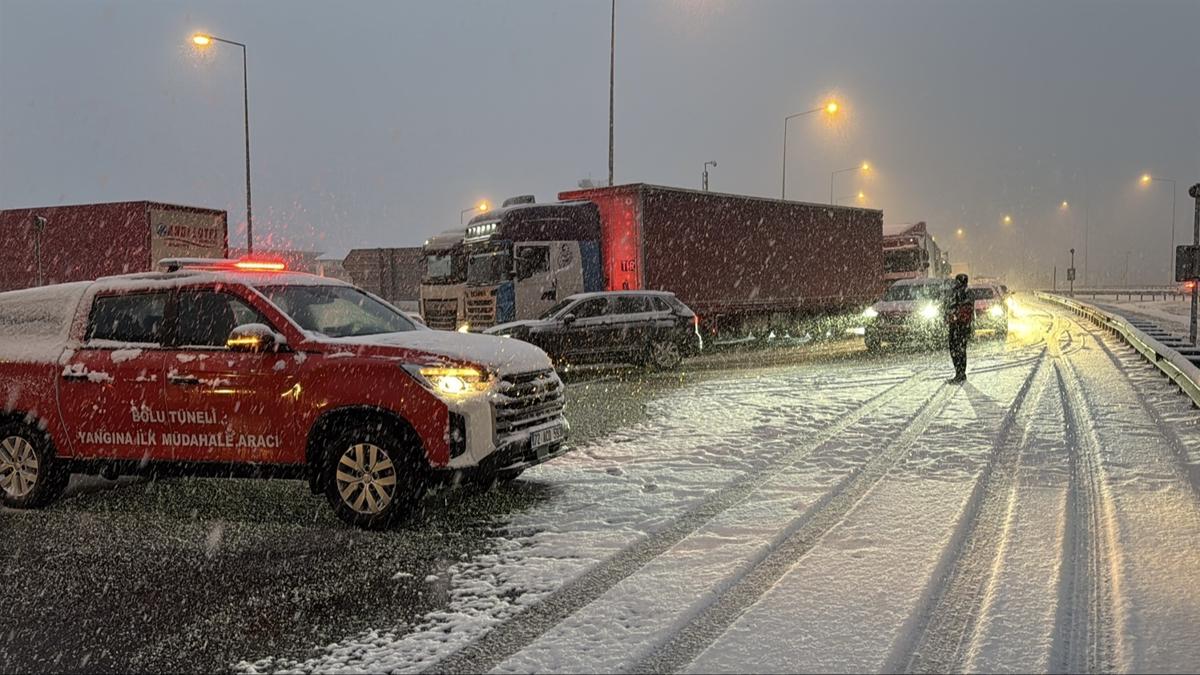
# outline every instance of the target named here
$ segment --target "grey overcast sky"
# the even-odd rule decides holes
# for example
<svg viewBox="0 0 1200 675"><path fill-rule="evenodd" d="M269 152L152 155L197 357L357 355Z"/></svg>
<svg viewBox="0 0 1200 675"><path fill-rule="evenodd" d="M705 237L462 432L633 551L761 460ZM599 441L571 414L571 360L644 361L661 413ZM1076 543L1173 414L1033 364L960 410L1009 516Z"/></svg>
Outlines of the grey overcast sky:
<svg viewBox="0 0 1200 675"><path fill-rule="evenodd" d="M925 220L951 252L977 272L1036 275L1048 284L1051 265L1065 266L1070 245L1082 250L1086 206L1093 279L1120 283L1129 259L1131 282L1164 282L1171 238L1171 184L1138 185L1141 172L1178 180L1177 223L1180 238L1190 238L1193 208L1185 187L1200 180L1200 2L757 0L617 0L616 53L616 180L698 188L703 162L713 159L712 190L778 197L783 117L837 95L845 112L834 126L814 114L789 126L789 198L827 202L831 171L870 160L874 175L839 174L835 197L862 191L889 223ZM187 39L197 29L248 44L256 240L341 253L350 247L410 245L457 223L462 207L525 192L547 201L582 178L607 179L608 0L325 2L305 1L199 2L0 0L0 208L149 198L225 209L245 236L240 54L226 45L197 54Z"/></svg>

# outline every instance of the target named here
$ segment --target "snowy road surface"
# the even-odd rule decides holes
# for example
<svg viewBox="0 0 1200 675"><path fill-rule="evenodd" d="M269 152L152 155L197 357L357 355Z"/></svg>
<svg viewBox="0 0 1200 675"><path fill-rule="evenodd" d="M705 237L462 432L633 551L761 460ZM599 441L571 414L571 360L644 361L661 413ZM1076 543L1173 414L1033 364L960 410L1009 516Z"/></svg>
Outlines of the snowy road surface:
<svg viewBox="0 0 1200 675"><path fill-rule="evenodd" d="M1051 307L1035 305L1016 319L1007 343L972 345L971 380L964 388L943 385L951 367L944 352L868 355L844 344L723 356L692 363L684 376L611 372L573 377L569 410L580 449L489 493L448 495L419 518L387 533L346 529L299 481L80 480L67 498L43 512L0 511L0 587L0 671L450 671L879 671L1196 670L1200 665L1200 564L1200 434L1195 410L1131 350Z"/></svg>
<svg viewBox="0 0 1200 675"><path fill-rule="evenodd" d="M880 359L744 371L687 385L653 402L646 420L588 443L577 453L529 472L524 481L545 486L552 496L506 518L485 549L455 564L433 584L448 585L449 603L413 622L388 624L340 638L299 659L251 653L238 667L246 671L650 672L1090 671L1195 671L1200 665L1200 479L1200 428L1191 405L1127 347L1048 305L1025 305L1005 345L975 345L969 383L961 388L943 383L949 368L944 355L899 354Z"/></svg>

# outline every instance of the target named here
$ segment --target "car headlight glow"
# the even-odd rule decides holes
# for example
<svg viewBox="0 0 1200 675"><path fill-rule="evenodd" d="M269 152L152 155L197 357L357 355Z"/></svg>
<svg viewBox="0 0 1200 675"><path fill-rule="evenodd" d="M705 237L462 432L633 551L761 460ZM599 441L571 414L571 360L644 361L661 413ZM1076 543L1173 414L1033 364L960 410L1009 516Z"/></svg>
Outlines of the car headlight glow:
<svg viewBox="0 0 1200 675"><path fill-rule="evenodd" d="M931 320L936 319L939 314L939 307L933 303L928 303L920 309L920 314L924 319Z"/></svg>
<svg viewBox="0 0 1200 675"><path fill-rule="evenodd" d="M989 308L988 312L991 317L998 319L1004 317L1004 312L1003 308L999 305L993 305Z"/></svg>
<svg viewBox="0 0 1200 675"><path fill-rule="evenodd" d="M456 331L462 333L468 333L470 330L470 326L469 322L465 322L457 327Z"/></svg>
<svg viewBox="0 0 1200 675"><path fill-rule="evenodd" d="M877 310L872 307L868 307L863 311L862 316L863 318L870 319L876 318L879 314Z"/></svg>
<svg viewBox="0 0 1200 675"><path fill-rule="evenodd" d="M463 397L487 390L490 383L486 374L475 368L465 367L423 366L406 366L406 370L417 377L421 382L440 395L453 398Z"/></svg>

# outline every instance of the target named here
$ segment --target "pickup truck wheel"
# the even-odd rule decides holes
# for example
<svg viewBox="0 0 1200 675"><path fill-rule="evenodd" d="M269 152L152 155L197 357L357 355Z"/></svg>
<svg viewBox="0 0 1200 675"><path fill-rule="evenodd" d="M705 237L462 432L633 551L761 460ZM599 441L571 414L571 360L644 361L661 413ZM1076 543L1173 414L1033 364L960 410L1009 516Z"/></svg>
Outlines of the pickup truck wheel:
<svg viewBox="0 0 1200 675"><path fill-rule="evenodd" d="M668 339L652 343L648 349L648 361L650 366L659 370L671 370L677 368L682 361L682 351L676 341Z"/></svg>
<svg viewBox="0 0 1200 675"><path fill-rule="evenodd" d="M23 424L11 423L0 425L0 498L5 506L16 508L35 508L43 506L58 498L66 488L70 475L54 455L53 447L44 433Z"/></svg>
<svg viewBox="0 0 1200 675"><path fill-rule="evenodd" d="M330 447L326 462L324 482L327 497L336 514L347 523L366 529L380 529L385 528L407 513L420 496L416 471L402 442L386 432L371 433L346 433Z"/></svg>

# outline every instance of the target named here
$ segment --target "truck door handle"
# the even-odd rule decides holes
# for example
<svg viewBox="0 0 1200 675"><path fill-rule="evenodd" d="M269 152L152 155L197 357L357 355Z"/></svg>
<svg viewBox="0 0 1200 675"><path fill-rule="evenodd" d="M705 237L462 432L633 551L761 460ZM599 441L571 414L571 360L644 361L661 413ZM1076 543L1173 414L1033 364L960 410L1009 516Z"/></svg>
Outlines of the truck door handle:
<svg viewBox="0 0 1200 675"><path fill-rule="evenodd" d="M183 386L197 385L201 383L198 377L190 375L170 374L168 377L168 381L173 384Z"/></svg>
<svg viewBox="0 0 1200 675"><path fill-rule="evenodd" d="M65 372L61 375L63 379L69 381L84 381L88 379L88 375L86 372L82 373L78 372Z"/></svg>

